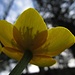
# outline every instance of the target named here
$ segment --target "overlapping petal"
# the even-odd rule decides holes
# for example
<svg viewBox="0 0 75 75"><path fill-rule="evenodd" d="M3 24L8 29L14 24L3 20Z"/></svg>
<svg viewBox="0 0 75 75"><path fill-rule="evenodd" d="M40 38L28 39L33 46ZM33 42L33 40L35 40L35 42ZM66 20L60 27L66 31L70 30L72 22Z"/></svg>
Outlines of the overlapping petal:
<svg viewBox="0 0 75 75"><path fill-rule="evenodd" d="M30 50L32 50L32 51L36 49L41 46L46 42L48 34L48 30L44 30L46 31L43 31L37 34L33 40L31 45Z"/></svg>
<svg viewBox="0 0 75 75"><path fill-rule="evenodd" d="M12 46L11 41L12 43L11 39L12 41L13 36L12 32L13 34L13 26L11 24L4 20L1 20L0 23L0 39L3 45L6 46L10 46L8 47Z"/></svg>
<svg viewBox="0 0 75 75"><path fill-rule="evenodd" d="M27 31L25 35L24 34L24 39L22 36L19 30L14 26L13 29L13 34L14 38L19 46L19 48L23 49L21 50L25 49L24 50L28 49L33 50L39 47L45 42L47 38L48 32L47 30L41 32L37 34L36 34L34 38L31 37L32 33L31 35L30 32ZM43 38L43 36L44 36L44 37Z"/></svg>
<svg viewBox="0 0 75 75"><path fill-rule="evenodd" d="M25 10L19 17L15 23L15 25L18 29L19 30L23 33L25 33L28 27L28 29L31 29L32 28L33 37L35 33L36 34L39 32L43 31L47 29L46 25L43 19L39 14L37 11L32 8L28 8L30 9Z"/></svg>
<svg viewBox="0 0 75 75"><path fill-rule="evenodd" d="M50 57L55 56L59 54L67 48L68 48L73 45L75 41L75 37L74 36L67 28L63 27L55 27L51 29L49 29L48 33L48 37L46 43L41 47L36 50L34 50L34 54L36 55L37 54L44 55L48 55L52 56Z"/></svg>
<svg viewBox="0 0 75 75"><path fill-rule="evenodd" d="M11 58L15 59L19 61L22 57L23 56L23 52L14 48L8 47L3 47L2 50L3 54L4 53Z"/></svg>
<svg viewBox="0 0 75 75"><path fill-rule="evenodd" d="M37 65L41 67L42 66L43 67L47 66L51 66L56 63L56 62L57 61L49 56L45 55L41 55L37 54L39 55L33 56L33 58L30 63L33 64Z"/></svg>
<svg viewBox="0 0 75 75"><path fill-rule="evenodd" d="M36 42L36 44L35 48L36 48L44 43L46 41L44 41L47 37L47 28L45 23L43 19L36 10L35 10L31 8L29 8L29 9L23 12L19 17L14 25L15 25L15 27L13 31L13 33L14 37L18 44L20 44L20 42L25 49L27 48L27 45L29 47L34 44L34 46ZM19 33L20 36L23 36L19 38L23 39L20 41L19 41L15 38L17 38L16 34ZM40 35L44 35L44 39L43 36ZM24 47L23 45L24 43Z"/></svg>

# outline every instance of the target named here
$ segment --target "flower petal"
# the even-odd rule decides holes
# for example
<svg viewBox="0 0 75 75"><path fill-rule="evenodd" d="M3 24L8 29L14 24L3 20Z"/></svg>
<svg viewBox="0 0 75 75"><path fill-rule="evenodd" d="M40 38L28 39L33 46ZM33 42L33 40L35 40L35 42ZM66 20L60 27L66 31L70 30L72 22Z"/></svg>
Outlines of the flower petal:
<svg viewBox="0 0 75 75"><path fill-rule="evenodd" d="M56 62L57 61L52 58L48 56L47 56L35 55L37 56L33 56L33 58L30 63L41 67L51 66L56 63Z"/></svg>
<svg viewBox="0 0 75 75"><path fill-rule="evenodd" d="M47 39L48 33L48 31L46 30L44 31L43 31L37 34L33 40L32 42L31 49L32 51L36 49L45 43Z"/></svg>
<svg viewBox="0 0 75 75"><path fill-rule="evenodd" d="M3 47L2 50L2 52L8 56L9 57L15 59L19 61L22 57L23 56L23 52L22 52L19 50L13 48L7 47Z"/></svg>
<svg viewBox="0 0 75 75"><path fill-rule="evenodd" d="M29 32L26 32L26 34L24 35L25 39L24 40L21 34L18 29L15 26L13 27L13 35L15 40L16 40L17 44L19 45L18 47L19 47L20 49L25 50L26 49L29 48L30 50L33 50L39 47L40 46L44 43L46 40L47 39L48 31L47 30L43 31L35 35L35 38L33 40L32 37L30 35L28 35L29 34ZM43 37L43 36L45 36ZM25 40L26 39L26 40Z"/></svg>
<svg viewBox="0 0 75 75"><path fill-rule="evenodd" d="M13 36L17 43L19 49L20 48L22 50L27 46L25 45L22 37L20 33L16 27L14 25L13 30Z"/></svg>
<svg viewBox="0 0 75 75"><path fill-rule="evenodd" d="M13 25L4 20L0 20L0 39L3 45L5 46L9 46L9 47L13 45Z"/></svg>
<svg viewBox="0 0 75 75"><path fill-rule="evenodd" d="M61 27L54 27L56 28L49 29L48 35L49 33L48 38L46 42L43 46L36 50L34 50L34 54L41 54L42 56L42 54L46 55L50 55L51 57L54 56L58 55L59 54L67 48L68 48L73 45L75 41L75 37L74 36L67 28Z"/></svg>
<svg viewBox="0 0 75 75"><path fill-rule="evenodd" d="M27 28L29 29L32 28L33 34L37 34L35 33L40 32L47 29L46 25L43 19L35 9L31 8L30 8L26 10L19 16L19 17L16 22L15 25L18 29L19 30L23 33L26 32Z"/></svg>
<svg viewBox="0 0 75 75"><path fill-rule="evenodd" d="M43 19L39 14L37 11L32 8L29 8L29 9L25 11L20 15L15 24L16 31L14 28L13 33L14 37L18 44L18 41L20 45L20 43L21 41L21 44L23 39L24 44L23 42L24 46L27 46L24 48L30 47L33 41L37 39L38 41L33 43L36 43L36 47L34 48L36 48L44 43L45 38L46 40L47 34L47 30L46 32L47 28ZM22 39L20 42L15 38L17 38L16 34L17 34L18 31L19 35L17 36L21 35L19 36L23 36L21 37ZM41 36L40 34L44 35L42 34L45 33L45 37ZM37 38L39 37L38 36L42 38L42 39ZM40 40L40 44L39 41L39 39ZM16 33L14 32L17 31ZM39 44L38 46L38 42ZM41 33L42 32L44 33Z"/></svg>

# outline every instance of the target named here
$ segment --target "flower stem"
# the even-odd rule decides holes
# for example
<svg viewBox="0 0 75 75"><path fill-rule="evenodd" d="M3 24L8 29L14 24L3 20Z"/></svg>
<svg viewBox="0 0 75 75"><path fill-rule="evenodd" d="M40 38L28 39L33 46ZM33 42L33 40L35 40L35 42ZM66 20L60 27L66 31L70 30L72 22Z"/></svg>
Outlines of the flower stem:
<svg viewBox="0 0 75 75"><path fill-rule="evenodd" d="M31 52L28 50L24 53L24 54L22 58L16 66L11 72L9 75L21 75L22 72L27 65L29 63L33 56Z"/></svg>

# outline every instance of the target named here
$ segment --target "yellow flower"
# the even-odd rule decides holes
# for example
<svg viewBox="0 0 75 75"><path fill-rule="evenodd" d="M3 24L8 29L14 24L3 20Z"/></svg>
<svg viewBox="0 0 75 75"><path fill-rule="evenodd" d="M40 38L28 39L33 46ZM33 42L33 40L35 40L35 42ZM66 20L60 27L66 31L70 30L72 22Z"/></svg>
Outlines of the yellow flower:
<svg viewBox="0 0 75 75"><path fill-rule="evenodd" d="M49 29L47 29L47 27L43 19L42 18L36 10L32 8L28 8L30 9L25 10L19 17L15 23L13 25L4 20L1 20L0 23L0 39L2 43L4 46L2 50L2 52L3 52L8 56L17 60L20 60L21 59L23 55L26 50L30 50L32 52L33 56L32 61L31 59L30 63L33 64L40 66L50 66L52 65L57 61L51 57L53 57L59 54L67 48L68 48L74 44L74 36L67 28L63 27L56 27Z"/></svg>

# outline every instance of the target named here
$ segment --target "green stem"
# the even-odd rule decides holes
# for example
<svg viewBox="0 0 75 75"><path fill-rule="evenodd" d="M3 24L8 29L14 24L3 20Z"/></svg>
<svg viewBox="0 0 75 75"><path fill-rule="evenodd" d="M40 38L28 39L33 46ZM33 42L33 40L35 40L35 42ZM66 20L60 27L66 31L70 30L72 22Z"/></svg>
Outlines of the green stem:
<svg viewBox="0 0 75 75"><path fill-rule="evenodd" d="M21 75L22 72L27 65L29 63L33 56L31 52L29 50L25 52L22 58L18 64L16 66L11 72L9 75Z"/></svg>

